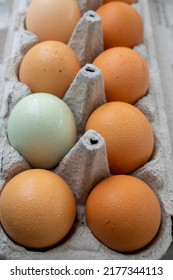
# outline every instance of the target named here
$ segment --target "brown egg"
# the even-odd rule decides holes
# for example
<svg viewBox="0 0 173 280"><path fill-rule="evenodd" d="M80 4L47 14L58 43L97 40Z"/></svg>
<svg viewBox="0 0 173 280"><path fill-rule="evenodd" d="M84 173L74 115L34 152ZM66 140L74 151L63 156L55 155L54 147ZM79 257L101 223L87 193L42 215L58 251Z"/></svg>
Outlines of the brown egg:
<svg viewBox="0 0 173 280"><path fill-rule="evenodd" d="M55 41L46 41L38 44L33 47L27 52L22 61L19 70L19 80L29 86L32 92L41 92L50 93L62 98L80 69L80 64L76 55L72 49L65 44L61 42Z"/></svg>
<svg viewBox="0 0 173 280"><path fill-rule="evenodd" d="M98 8L96 11L101 18L103 33L104 45L105 49L106 49L118 46L133 47L143 42L143 23L141 17L137 11L130 5L126 3L120 2L110 2Z"/></svg>
<svg viewBox="0 0 173 280"><path fill-rule="evenodd" d="M95 237L101 241L106 246L114 250L122 252L132 252L140 249L147 245L155 236L157 234L161 220L161 211L158 199L150 187L142 181L134 177L126 175L118 175L116 176L112 176L102 181L91 191L86 204L86 216L88 225Z"/></svg>
<svg viewBox="0 0 173 280"><path fill-rule="evenodd" d="M38 36L41 41L50 40L55 40L67 43L76 25L80 18L80 11L76 0L36 0L32 0L27 10L26 15L26 29L34 33Z"/></svg>
<svg viewBox="0 0 173 280"><path fill-rule="evenodd" d="M45 248L53 245L64 238L71 228L74 222L76 212L76 208L74 196L70 188L61 177L50 171L39 169L33 169L21 173L12 178L6 185L3 190L0 197L0 220L3 227L8 236L15 242L27 248Z"/></svg>
<svg viewBox="0 0 173 280"><path fill-rule="evenodd" d="M109 102L104 104L96 109L90 116L87 122L86 126L86 130L92 129L98 131L104 139L106 143L106 147L110 169L113 174L128 174L143 166L143 165L149 161L152 155L154 147L154 136L153 132L152 127L145 115L138 109L134 106L130 104L123 102Z"/></svg>
<svg viewBox="0 0 173 280"><path fill-rule="evenodd" d="M134 104L137 100L145 95L148 89L149 85L149 72L147 64L142 56L141 56L135 51L129 48L123 47L115 47L102 52L92 63L99 68L100 68L103 76L107 101L121 101L129 103Z"/></svg>

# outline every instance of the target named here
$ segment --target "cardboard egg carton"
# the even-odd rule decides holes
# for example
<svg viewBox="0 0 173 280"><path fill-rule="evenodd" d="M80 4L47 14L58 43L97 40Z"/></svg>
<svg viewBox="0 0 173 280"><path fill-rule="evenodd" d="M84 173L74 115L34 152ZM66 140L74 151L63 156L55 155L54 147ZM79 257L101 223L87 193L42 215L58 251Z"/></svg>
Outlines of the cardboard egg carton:
<svg viewBox="0 0 173 280"><path fill-rule="evenodd" d="M102 4L102 1L78 0L80 7L83 16L77 25L68 43L71 48L76 52L82 67L65 95L64 100L71 109L75 117L78 131L78 140L76 144L53 171L65 179L75 194L77 205L77 216L73 227L64 240L55 246L46 250L36 251L27 250L11 241L0 226L0 257L6 259L123 259L160 259L166 252L172 240L172 228L171 217L173 213L173 189L172 185L173 177L172 151L164 104L159 71L155 53L156 51L147 0L139 0L134 6L142 16L144 24L145 34L144 43L133 48L147 59L150 71L150 84L148 94L135 104L148 118L153 128L155 137L155 148L151 160L132 174L149 184L159 198L162 211L162 222L158 233L152 242L138 252L127 254L121 254L106 247L97 240L87 226L85 216L85 203L89 192L97 183L110 175L104 139L95 131L84 132L86 121L93 110L106 102L104 90L104 85L100 70L91 64L92 60L103 51L103 44L100 17L93 11ZM9 145L7 134L7 123L10 112L19 100L32 92L28 87L17 80L18 69L22 58L31 47L38 42L38 37L24 29L24 20L29 0L14 0L12 15L10 19L3 59L1 67L3 75L1 92L0 129L0 190L14 175L31 168L24 158Z"/></svg>

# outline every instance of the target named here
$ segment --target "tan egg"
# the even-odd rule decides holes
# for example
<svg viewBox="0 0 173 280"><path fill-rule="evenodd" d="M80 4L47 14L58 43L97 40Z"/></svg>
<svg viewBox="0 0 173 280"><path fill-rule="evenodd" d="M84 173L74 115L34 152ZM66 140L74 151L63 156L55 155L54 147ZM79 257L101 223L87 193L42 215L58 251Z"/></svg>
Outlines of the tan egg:
<svg viewBox="0 0 173 280"><path fill-rule="evenodd" d="M2 226L9 237L15 242L25 247L38 249L42 248L46 248L55 244L63 239L70 230L74 222L76 211L76 206L74 196L70 188L61 177L50 171L39 169L25 171L15 176L7 183L2 192L0 198L0 218Z"/></svg>
<svg viewBox="0 0 173 280"><path fill-rule="evenodd" d="M142 181L134 177L126 175L119 175L115 176L112 176L102 181L95 187L94 187L89 196L86 205L86 216L88 225L95 237L101 241L106 246L114 250L122 252L132 252L140 249L147 245L157 235L161 220L161 211L159 201L156 195L148 185Z"/></svg>
<svg viewBox="0 0 173 280"><path fill-rule="evenodd" d="M50 93L62 98L80 69L80 64L76 55L72 49L65 44L61 42L55 41L46 41L38 44L33 47L27 52L22 61L19 70L19 80L29 86L29 87L33 93L38 92L44 92Z"/></svg>
<svg viewBox="0 0 173 280"><path fill-rule="evenodd" d="M111 2L99 7L96 11L101 18L103 33L104 47L106 49L119 46L130 47L130 48L143 42L143 38L144 32L142 19L139 13L130 5L126 3L115 1L117 2Z"/></svg>
<svg viewBox="0 0 173 280"><path fill-rule="evenodd" d="M50 40L55 40L67 43L76 25L80 18L80 11L76 0L36 0L32 0L32 1L28 8L26 15L26 29L34 33L38 36L41 41Z"/></svg>
<svg viewBox="0 0 173 280"><path fill-rule="evenodd" d="M121 101L133 104L139 99L143 97L146 93L148 89L149 85L149 73L148 66L144 58L135 51L129 48L123 47L116 47L107 50L103 52L94 60L93 64L99 68L100 68L103 76L107 101Z"/></svg>

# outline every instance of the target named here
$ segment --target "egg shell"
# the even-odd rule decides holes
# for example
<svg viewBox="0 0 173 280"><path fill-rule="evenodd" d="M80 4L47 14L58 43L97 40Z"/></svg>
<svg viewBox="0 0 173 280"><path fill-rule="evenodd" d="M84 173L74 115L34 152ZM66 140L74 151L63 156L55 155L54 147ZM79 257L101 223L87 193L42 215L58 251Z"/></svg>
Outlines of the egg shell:
<svg viewBox="0 0 173 280"><path fill-rule="evenodd" d="M55 40L62 42L67 43L76 25L80 18L80 11L76 0L43 0L45 1L39 0L32 0L27 10L26 15L26 22L25 20L27 30L34 33L38 36L40 41Z"/></svg>
<svg viewBox="0 0 173 280"><path fill-rule="evenodd" d="M76 55L71 48L69 48L66 44L56 41L46 41L37 44L30 49L25 55L23 59L19 68L19 80L29 86L33 93L38 92L44 92L51 93L61 98L62 98L72 82L77 73L80 69L80 64L78 60Z"/></svg>
<svg viewBox="0 0 173 280"><path fill-rule="evenodd" d="M128 174L132 172L141 167L149 161L152 155L154 148L154 135L152 127L149 122L145 115L138 109L132 105L125 102L120 102L109 102L99 107L92 113L87 121L86 126L86 131L92 129L98 131L102 136L105 140L107 148L107 152L110 170L113 174Z"/></svg>
<svg viewBox="0 0 173 280"><path fill-rule="evenodd" d="M161 218L161 211L158 198L148 185L142 181L134 177L126 175L119 175L115 176L111 176L97 184L93 189L89 195L86 204L86 216L88 225L95 236L105 245L114 250L122 252L130 252L138 250L150 243L157 233L160 226Z"/></svg>
<svg viewBox="0 0 173 280"><path fill-rule="evenodd" d="M24 247L37 249L49 247L62 240L67 234L73 225L76 213L76 205L73 193L70 188L62 178L50 171L39 169L33 169L22 172L11 179L2 191L0 198L0 219L3 227L7 234L17 243Z"/></svg>
<svg viewBox="0 0 173 280"><path fill-rule="evenodd" d="M106 98L108 102L113 101L121 101L133 104L139 99L143 97L147 92L149 85L149 73L148 66L146 62L143 57L133 50L129 48L121 47L116 47L107 50L101 53L93 62L94 65L101 69L104 81Z"/></svg>
<svg viewBox="0 0 173 280"><path fill-rule="evenodd" d="M110 2L98 8L96 11L101 18L102 25L103 31L103 35L104 45L105 49L118 46L130 47L130 48L143 42L144 31L143 28L143 23L142 19L140 15L132 6L122 2Z"/></svg>
<svg viewBox="0 0 173 280"><path fill-rule="evenodd" d="M71 111L64 101L50 94L44 93L39 93L35 94L32 94L24 98L18 102L9 116L8 125L8 138L11 145L29 162L32 167L43 168L49 169L57 166L68 151L72 148L76 141L77 136L76 133L76 127L75 120Z"/></svg>
<svg viewBox="0 0 173 280"><path fill-rule="evenodd" d="M112 251L101 244L90 232L85 222L83 202L78 203L78 221L75 225L75 234L55 249L42 252L35 252L26 250L10 241L0 228L1 240L0 247L2 256L7 259L93 259L122 259L120 260L159 259L164 255L172 240L171 229L171 220L170 216L173 212L171 199L172 195L172 159L170 155L172 152L169 135L166 112L164 109L164 104L162 88L156 55L156 50L153 38L154 37L149 10L148 2L144 0L139 0L135 7L143 16L145 28L145 42L146 43L134 48L146 58L150 64L150 78L151 76L149 91L146 97L142 99L134 105L139 108L146 114L152 125L156 136L156 147L152 158L149 163L132 174L143 180L151 186L156 192L161 203L162 215L162 222L157 236L149 246L143 250L134 254L122 254ZM23 20L28 2L23 1L14 0L13 16L11 18L11 24L4 54L4 63L3 67L4 71L4 82L2 85L4 92L1 102L1 116L0 120L1 130L1 139L0 143L2 154L1 160L2 164L1 168L2 172L0 179L1 189L11 177L26 169L30 168L26 162L9 144L6 138L6 123L9 113L18 100L29 94L30 90L24 85L18 82L16 72L24 52L37 42L37 37L23 30ZM75 190L76 196L83 197L82 191L85 191L84 201L89 190L98 182L110 174L105 172L107 168L104 141L99 142L100 136L96 138L95 133L88 131L77 143L61 163L54 171L61 172ZM86 102L91 110L93 100L90 104L90 93L86 90L88 85L92 86L92 82L89 78L88 82L80 79L75 81L79 92L82 92L84 87L86 91L86 98L82 98L79 102ZM100 99L100 84L99 80L94 80L94 87ZM101 38L95 38L94 44L90 44L92 53L95 49ZM82 120L82 114L86 114L86 110L82 110L81 115L78 104L76 110L78 115ZM94 5L96 1L85 1L84 1ZM87 35L86 37L87 43L91 37ZM79 42L84 42L83 38L78 38ZM75 110L75 102L70 101ZM93 168L86 168L89 164ZM69 93L71 97L76 95ZM93 72L87 72L91 75Z"/></svg>

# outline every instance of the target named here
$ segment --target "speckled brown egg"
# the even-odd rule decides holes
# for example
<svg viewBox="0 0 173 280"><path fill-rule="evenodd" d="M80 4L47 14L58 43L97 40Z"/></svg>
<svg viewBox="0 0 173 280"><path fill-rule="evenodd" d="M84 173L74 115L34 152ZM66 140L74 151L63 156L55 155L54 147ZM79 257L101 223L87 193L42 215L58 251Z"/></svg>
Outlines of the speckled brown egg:
<svg viewBox="0 0 173 280"><path fill-rule="evenodd" d="M80 64L76 55L72 49L65 44L61 42L55 41L45 41L37 44L28 51L25 55L21 63L19 70L19 80L29 86L29 87L33 93L37 92L41 92L50 93L62 98L80 69Z"/></svg>
<svg viewBox="0 0 173 280"><path fill-rule="evenodd" d="M148 66L144 58L139 54L135 51L129 48L125 47L115 47L107 50L101 53L92 63L99 68L100 68L103 76L107 101L121 101L133 104L139 99L143 97L146 94L149 87L149 71Z"/></svg>

